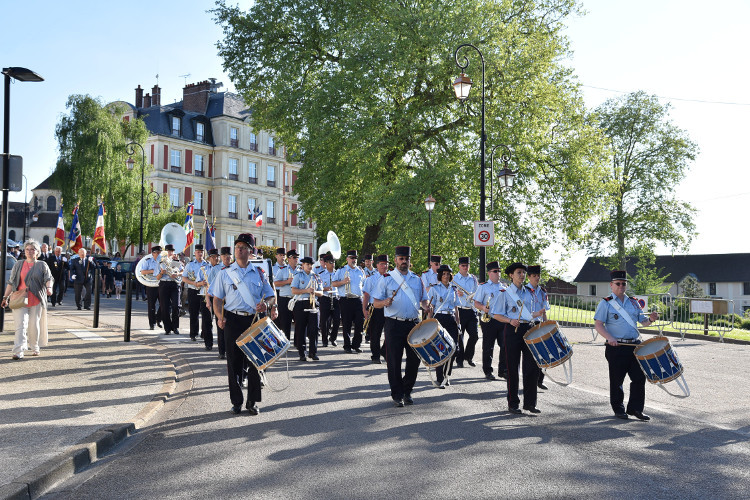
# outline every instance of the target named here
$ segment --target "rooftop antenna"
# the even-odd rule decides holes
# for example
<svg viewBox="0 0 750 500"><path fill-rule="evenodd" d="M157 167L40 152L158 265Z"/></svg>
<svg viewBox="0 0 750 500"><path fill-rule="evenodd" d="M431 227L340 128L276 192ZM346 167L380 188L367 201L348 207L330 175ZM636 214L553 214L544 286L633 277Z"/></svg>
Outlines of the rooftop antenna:
<svg viewBox="0 0 750 500"><path fill-rule="evenodd" d="M179 77L183 77L184 79L184 85L185 87L187 83L186 81L187 77L189 77L192 75L190 74L185 74L183 75L179 75Z"/></svg>

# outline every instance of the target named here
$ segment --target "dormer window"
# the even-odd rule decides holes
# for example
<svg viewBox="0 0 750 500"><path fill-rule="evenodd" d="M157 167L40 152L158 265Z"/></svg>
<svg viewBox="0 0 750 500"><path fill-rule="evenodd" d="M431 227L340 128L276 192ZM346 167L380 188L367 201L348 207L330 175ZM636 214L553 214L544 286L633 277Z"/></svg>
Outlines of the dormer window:
<svg viewBox="0 0 750 500"><path fill-rule="evenodd" d="M182 134L180 134L181 130L181 121L180 117L174 116L173 116L171 120L172 120L172 135L178 137Z"/></svg>
<svg viewBox="0 0 750 500"><path fill-rule="evenodd" d="M196 140L202 142L204 142L205 138L205 126L203 123L199 122L196 125Z"/></svg>

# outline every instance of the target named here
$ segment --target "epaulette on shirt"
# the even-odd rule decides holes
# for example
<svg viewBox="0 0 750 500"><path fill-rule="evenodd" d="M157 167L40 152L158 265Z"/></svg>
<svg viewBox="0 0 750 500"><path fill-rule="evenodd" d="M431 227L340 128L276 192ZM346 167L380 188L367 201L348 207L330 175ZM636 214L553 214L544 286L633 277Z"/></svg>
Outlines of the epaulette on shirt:
<svg viewBox="0 0 750 500"><path fill-rule="evenodd" d="M608 296L604 298L603 299L603 300L608 301L610 301L612 298L612 296Z"/></svg>
<svg viewBox="0 0 750 500"><path fill-rule="evenodd" d="M547 293L547 290L545 286L540 284L539 287L543 292Z"/></svg>

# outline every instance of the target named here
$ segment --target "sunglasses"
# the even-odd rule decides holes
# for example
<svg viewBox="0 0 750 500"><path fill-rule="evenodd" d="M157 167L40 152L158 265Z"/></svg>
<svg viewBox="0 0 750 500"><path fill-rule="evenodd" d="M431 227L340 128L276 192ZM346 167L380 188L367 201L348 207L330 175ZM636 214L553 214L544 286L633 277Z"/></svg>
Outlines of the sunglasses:
<svg viewBox="0 0 750 500"><path fill-rule="evenodd" d="M499 273L499 270L489 270L491 271L487 271L490 273Z"/></svg>
<svg viewBox="0 0 750 500"><path fill-rule="evenodd" d="M628 284L625 282L613 282L613 285L618 286L625 286Z"/></svg>

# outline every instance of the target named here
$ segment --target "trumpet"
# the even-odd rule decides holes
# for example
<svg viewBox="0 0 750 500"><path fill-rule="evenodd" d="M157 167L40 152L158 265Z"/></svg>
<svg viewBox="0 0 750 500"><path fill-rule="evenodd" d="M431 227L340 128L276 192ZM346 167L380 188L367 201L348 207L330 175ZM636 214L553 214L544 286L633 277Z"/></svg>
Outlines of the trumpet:
<svg viewBox="0 0 750 500"><path fill-rule="evenodd" d="M373 313L374 311L374 306L371 302L368 307L368 316L365 320L363 324L363 332L367 332L367 329Z"/></svg>
<svg viewBox="0 0 750 500"><path fill-rule="evenodd" d="M311 288L309 295L310 307L307 309L305 309L305 312L311 312L316 313L320 310L316 307L315 296L315 284L317 284L317 276L315 273L311 273L310 280L307 286Z"/></svg>
<svg viewBox="0 0 750 500"><path fill-rule="evenodd" d="M474 293L470 293L456 282L454 280L450 282L452 283L451 284L458 288L465 296L466 294L466 299L470 304L473 300L473 296L476 294L476 290Z"/></svg>
<svg viewBox="0 0 750 500"><path fill-rule="evenodd" d="M483 311L481 317L480 316L480 321L485 323L489 322L492 318L488 311ZM489 298L488 296L487 302L485 305L488 310L489 306L492 298L493 298L494 294L491 294Z"/></svg>

